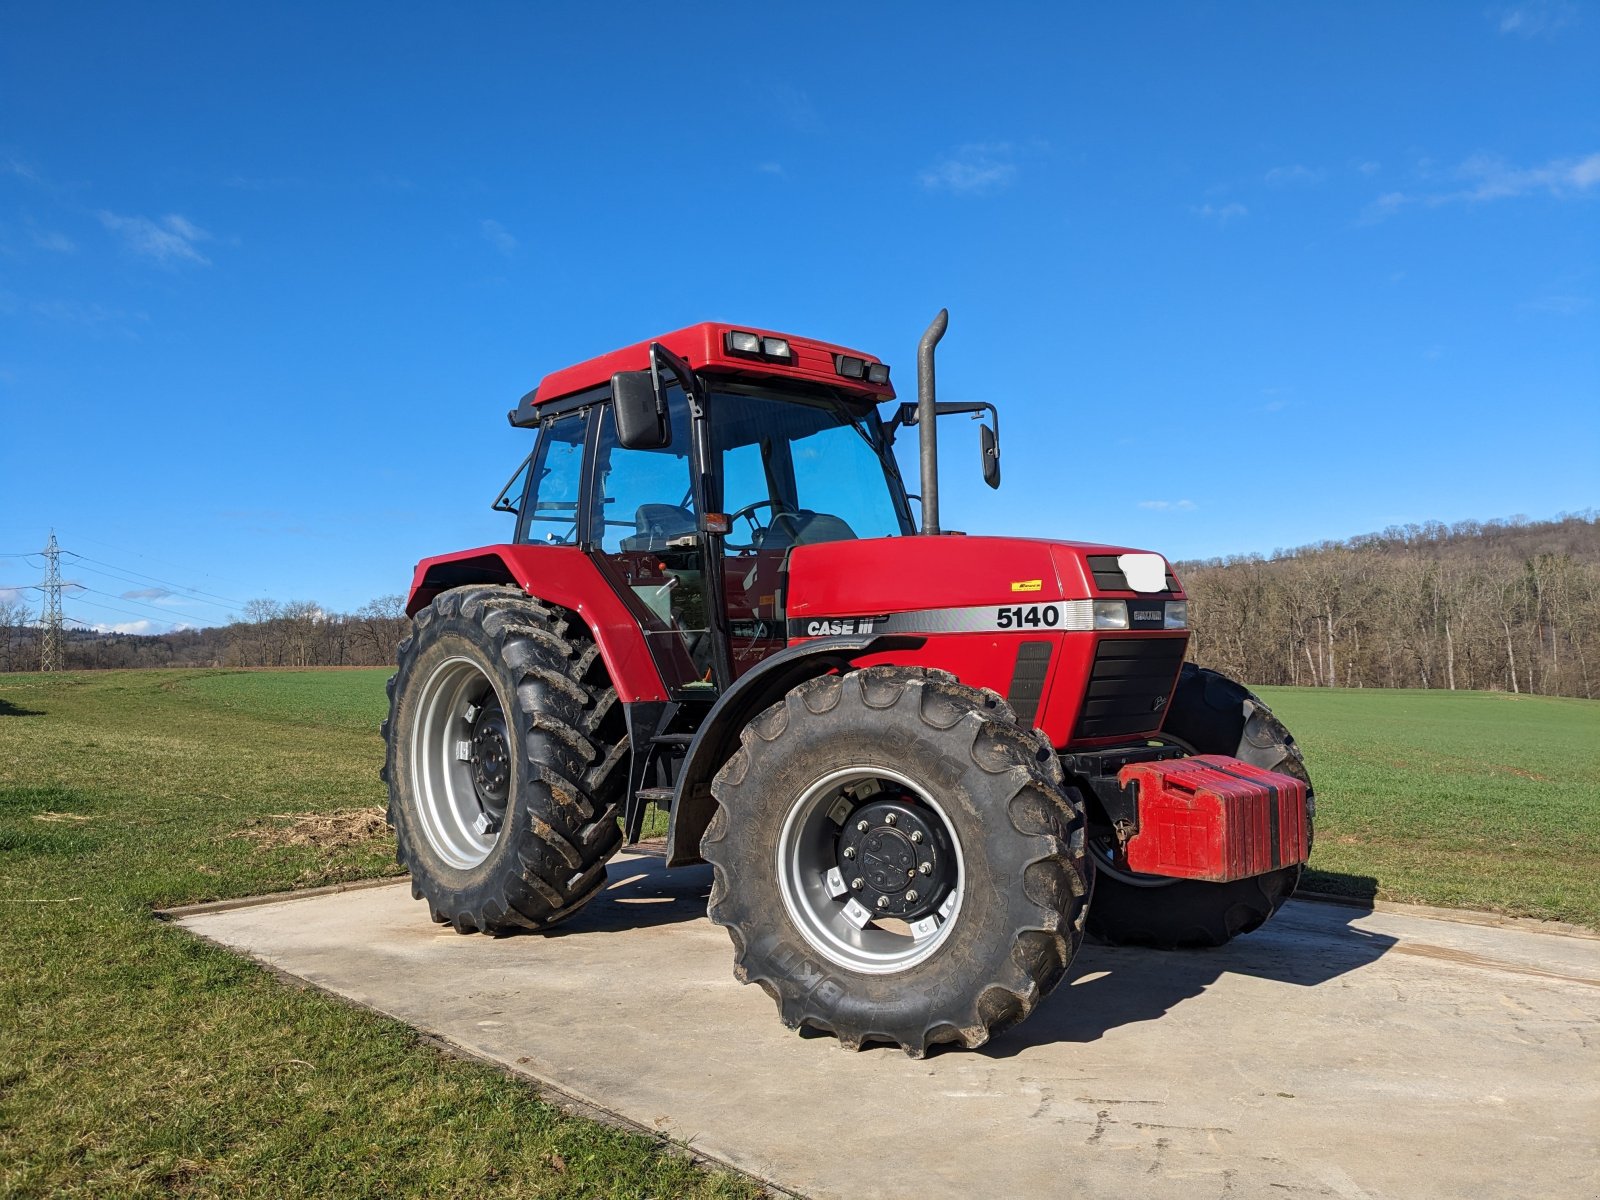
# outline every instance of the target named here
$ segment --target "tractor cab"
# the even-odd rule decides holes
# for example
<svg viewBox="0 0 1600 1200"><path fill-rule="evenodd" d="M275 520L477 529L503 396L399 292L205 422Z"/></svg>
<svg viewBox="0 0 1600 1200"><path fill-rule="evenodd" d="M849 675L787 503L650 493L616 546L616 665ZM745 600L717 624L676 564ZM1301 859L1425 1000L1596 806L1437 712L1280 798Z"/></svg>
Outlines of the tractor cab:
<svg viewBox="0 0 1600 1200"><path fill-rule="evenodd" d="M883 421L878 405L894 398L887 366L857 352L813 341L706 324L550 376L510 414L514 424L539 428L538 445L503 506L516 508L518 543L577 547L590 556L637 620L661 677L676 698L715 694L785 646L790 563L796 547L915 534L916 528L891 448L894 429L908 414ZM649 369L633 372L614 369L641 359Z"/></svg>

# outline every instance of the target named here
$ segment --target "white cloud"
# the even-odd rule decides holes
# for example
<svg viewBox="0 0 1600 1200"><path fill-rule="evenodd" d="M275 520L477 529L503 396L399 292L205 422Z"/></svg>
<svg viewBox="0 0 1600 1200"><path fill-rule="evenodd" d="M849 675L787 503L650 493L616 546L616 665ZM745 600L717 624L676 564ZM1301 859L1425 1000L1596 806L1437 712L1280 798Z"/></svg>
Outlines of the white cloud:
<svg viewBox="0 0 1600 1200"><path fill-rule="evenodd" d="M163 631L155 621L147 619L113 624L95 623L87 627L95 633L114 633L134 635L147 635Z"/></svg>
<svg viewBox="0 0 1600 1200"><path fill-rule="evenodd" d="M1381 164L1373 160L1364 161L1357 165L1356 170L1364 175L1371 175L1377 173L1381 168Z"/></svg>
<svg viewBox="0 0 1600 1200"><path fill-rule="evenodd" d="M1512 34L1528 38L1551 34L1578 21L1578 11L1575 5L1564 0L1530 0L1498 12L1497 29L1502 34Z"/></svg>
<svg viewBox="0 0 1600 1200"><path fill-rule="evenodd" d="M757 164L756 170L760 173L777 176L783 176L786 174L785 169L781 163L769 161Z"/></svg>
<svg viewBox="0 0 1600 1200"><path fill-rule="evenodd" d="M1222 205L1207 204L1193 208L1195 214L1207 220L1213 220L1220 224L1226 224L1231 221L1248 215L1248 210L1246 206L1237 202L1230 202Z"/></svg>
<svg viewBox="0 0 1600 1200"><path fill-rule="evenodd" d="M1326 171L1321 168L1310 168L1300 164L1292 164L1269 169L1265 174L1264 179L1267 184L1276 186L1297 185L1312 185L1322 182L1326 177Z"/></svg>
<svg viewBox="0 0 1600 1200"><path fill-rule="evenodd" d="M1013 146L1009 143L964 145L920 173L919 180L925 188L960 194L983 194L1003 189L1013 183L1018 173Z"/></svg>
<svg viewBox="0 0 1600 1200"><path fill-rule="evenodd" d="M122 593L120 598L127 600L139 600L144 601L165 599L174 595L170 590L158 587L135 589Z"/></svg>
<svg viewBox="0 0 1600 1200"><path fill-rule="evenodd" d="M0 586L0 603L12 603L30 599L31 588L27 586Z"/></svg>
<svg viewBox="0 0 1600 1200"><path fill-rule="evenodd" d="M489 218L479 221L480 234L500 253L509 256L519 248L519 240L497 221Z"/></svg>
<svg viewBox="0 0 1600 1200"><path fill-rule="evenodd" d="M1495 200L1532 196L1567 199L1585 196L1600 189L1600 151L1580 157L1554 159L1535 167L1516 167L1493 155L1478 154L1463 162L1449 174L1457 185L1443 190L1409 193L1393 191L1379 197L1367 208L1368 219L1381 219L1407 206L1438 207L1454 203L1482 203ZM1431 164L1423 163L1420 168L1426 172Z"/></svg>
<svg viewBox="0 0 1600 1200"><path fill-rule="evenodd" d="M178 214L170 214L157 221L140 216L122 216L102 210L98 215L103 227L121 236L128 249L137 255L149 258L163 265L172 265L185 261L204 266L210 265L210 261L198 248L197 244L211 239L212 235Z"/></svg>
<svg viewBox="0 0 1600 1200"><path fill-rule="evenodd" d="M1181 499L1176 501L1162 500L1146 500L1138 502L1138 507L1145 510L1166 511L1193 511L1198 507L1191 499Z"/></svg>
<svg viewBox="0 0 1600 1200"><path fill-rule="evenodd" d="M77 249L76 244L66 236L57 232L34 231L31 236L34 245L41 249L59 253L74 253Z"/></svg>
<svg viewBox="0 0 1600 1200"><path fill-rule="evenodd" d="M1566 316L1575 315L1587 309L1593 302L1591 297L1576 295L1547 295L1525 302L1521 307L1527 311Z"/></svg>
<svg viewBox="0 0 1600 1200"><path fill-rule="evenodd" d="M795 131L803 134L814 135L823 132L824 126L815 106L806 92L788 83L780 82L771 85L770 91L776 107L782 119Z"/></svg>

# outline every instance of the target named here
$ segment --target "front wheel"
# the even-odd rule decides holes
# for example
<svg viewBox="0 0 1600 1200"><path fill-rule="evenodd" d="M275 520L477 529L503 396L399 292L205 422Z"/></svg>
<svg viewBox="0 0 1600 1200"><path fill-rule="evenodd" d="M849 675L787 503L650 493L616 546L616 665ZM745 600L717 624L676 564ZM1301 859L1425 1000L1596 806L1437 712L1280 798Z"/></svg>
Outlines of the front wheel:
<svg viewBox="0 0 1600 1200"><path fill-rule="evenodd" d="M1270 873L1225 883L1163 878L1130 873L1118 847L1096 838L1090 849L1096 872L1094 900L1088 924L1089 937L1104 944L1145 946L1161 949L1217 947L1262 925L1289 899L1303 870L1299 863ZM1162 732L1198 754L1223 754L1306 782L1308 827L1314 812L1310 778L1294 738L1259 698L1238 683L1217 672L1185 662Z"/></svg>
<svg viewBox="0 0 1600 1200"><path fill-rule="evenodd" d="M427 901L433 918L464 933L547 928L565 919L594 897L604 885L607 861L622 843L616 802L624 785L626 742L616 698L586 630L513 587L479 586L446 591L416 614L414 632L400 644L397 673L390 682L391 710L382 728L387 738L388 817L396 832L398 861L411 871L413 896Z"/></svg>
<svg viewBox="0 0 1600 1200"><path fill-rule="evenodd" d="M898 1044L915 1058L944 1041L975 1047L1028 1015L1061 980L1081 941L1087 895L1082 798L1062 784L1053 751L1017 727L1000 697L962 686L944 672L879 666L808 681L754 719L712 786L719 806L701 847L715 874L709 909L712 920L728 929L735 948L735 976L774 997L785 1025L830 1031L848 1049L875 1041Z"/></svg>

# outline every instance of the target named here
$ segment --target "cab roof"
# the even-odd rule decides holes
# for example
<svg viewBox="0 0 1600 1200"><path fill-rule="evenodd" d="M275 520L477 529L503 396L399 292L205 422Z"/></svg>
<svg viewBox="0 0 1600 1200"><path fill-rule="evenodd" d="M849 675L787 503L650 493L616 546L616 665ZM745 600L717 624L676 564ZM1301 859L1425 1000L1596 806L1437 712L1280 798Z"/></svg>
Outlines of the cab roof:
<svg viewBox="0 0 1600 1200"><path fill-rule="evenodd" d="M585 361L547 374L533 391L523 397L512 417L515 424L532 409L609 383L615 373L649 369L649 346L655 341L688 363L695 371L731 378L801 381L826 384L876 402L895 399L892 383L874 384L863 378L849 378L839 371L840 356L861 360L869 366L882 361L872 356L846 347L746 325L704 321ZM778 339L788 344L791 353L787 360L738 352L730 348L730 333L754 334L758 339Z"/></svg>

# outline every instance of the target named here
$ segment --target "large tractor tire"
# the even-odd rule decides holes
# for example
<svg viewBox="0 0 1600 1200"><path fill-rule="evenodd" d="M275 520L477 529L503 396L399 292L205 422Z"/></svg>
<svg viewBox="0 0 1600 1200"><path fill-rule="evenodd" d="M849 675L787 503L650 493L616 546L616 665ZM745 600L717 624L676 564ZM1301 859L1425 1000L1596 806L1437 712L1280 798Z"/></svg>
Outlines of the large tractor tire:
<svg viewBox="0 0 1600 1200"><path fill-rule="evenodd" d="M427 901L433 918L464 933L548 928L571 915L603 888L607 861L622 843L617 805L626 782L627 739L622 711L587 629L513 587L475 586L446 591L416 614L412 635L400 643L397 674L389 681L390 713L382 728L387 741L388 818L396 833L398 861L411 872L413 896Z"/></svg>
<svg viewBox="0 0 1600 1200"><path fill-rule="evenodd" d="M709 916L731 934L738 980L759 985L776 1001L785 1025L831 1032L846 1049L876 1041L897 1044L915 1058L940 1042L975 1047L1029 1015L1063 977L1081 942L1088 890L1082 797L1062 784L1057 758L1044 740L1020 729L1000 696L966 687L944 672L916 668L875 667L806 681L752 721L712 786L719 806L702 842L702 855L714 867Z"/></svg>
<svg viewBox="0 0 1600 1200"><path fill-rule="evenodd" d="M1097 875L1087 931L1092 939L1106 944L1143 946L1164 949L1217 947L1264 924L1294 892L1303 868L1299 865L1228 883L1168 879L1129 872L1118 851L1097 841L1090 848ZM1262 701L1242 685L1214 671L1185 662L1162 733L1198 754L1227 754L1257 766L1293 776L1307 783L1307 825L1315 814L1310 779L1295 739Z"/></svg>

